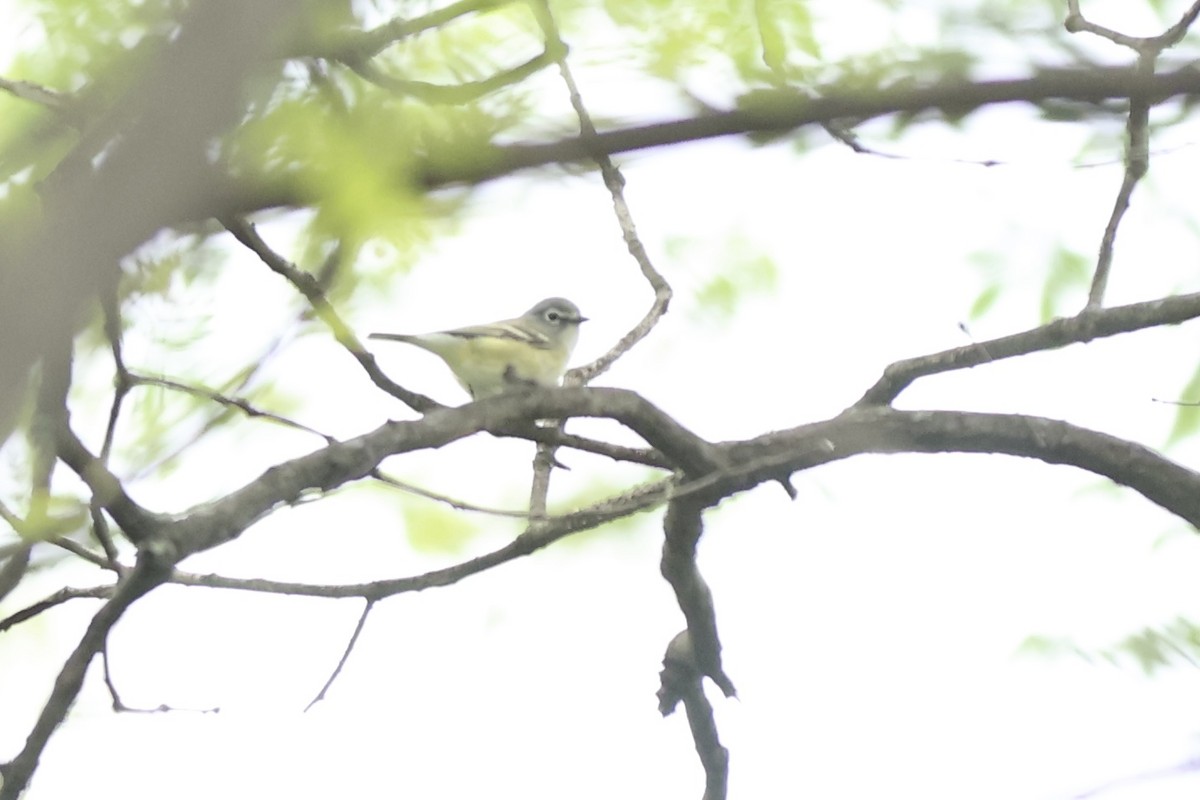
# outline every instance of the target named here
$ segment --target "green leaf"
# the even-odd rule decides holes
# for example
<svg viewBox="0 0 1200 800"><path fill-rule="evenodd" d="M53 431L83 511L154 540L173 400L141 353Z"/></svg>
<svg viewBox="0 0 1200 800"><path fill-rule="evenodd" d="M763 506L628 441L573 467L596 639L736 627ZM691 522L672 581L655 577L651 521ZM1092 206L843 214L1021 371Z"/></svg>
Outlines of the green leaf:
<svg viewBox="0 0 1200 800"><path fill-rule="evenodd" d="M1136 634L1129 636L1119 645L1118 649L1134 656L1142 670L1148 674L1152 674L1155 669L1168 664L1168 657L1166 652L1164 638L1156 631L1148 628Z"/></svg>
<svg viewBox="0 0 1200 800"><path fill-rule="evenodd" d="M698 310L726 321L733 315L742 299L749 294L769 293L777 285L778 269L774 261L767 255L759 251L742 236L734 236L726 244L717 260L719 272L694 292Z"/></svg>
<svg viewBox="0 0 1200 800"><path fill-rule="evenodd" d="M1086 292L1089 285L1092 264L1091 260L1075 252L1060 247L1054 254L1043 289L1040 305L1040 320L1045 323L1062 314L1069 305L1082 307L1086 299ZM1071 294L1078 289L1083 291L1075 296Z"/></svg>
<svg viewBox="0 0 1200 800"><path fill-rule="evenodd" d="M403 512L406 534L410 545L418 552L436 554L457 555L462 553L468 544L480 531L479 527L468 520L464 514L428 500L415 498L405 501Z"/></svg>
<svg viewBox="0 0 1200 800"><path fill-rule="evenodd" d="M1167 439L1167 446L1175 444L1185 438L1194 434L1200 427L1200 366L1180 393L1178 409L1176 413L1175 420Z"/></svg>
<svg viewBox="0 0 1200 800"><path fill-rule="evenodd" d="M975 299L968 312L968 318L972 321L977 321L983 316L993 307L1003 291L1003 286L998 282L994 282L986 286Z"/></svg>

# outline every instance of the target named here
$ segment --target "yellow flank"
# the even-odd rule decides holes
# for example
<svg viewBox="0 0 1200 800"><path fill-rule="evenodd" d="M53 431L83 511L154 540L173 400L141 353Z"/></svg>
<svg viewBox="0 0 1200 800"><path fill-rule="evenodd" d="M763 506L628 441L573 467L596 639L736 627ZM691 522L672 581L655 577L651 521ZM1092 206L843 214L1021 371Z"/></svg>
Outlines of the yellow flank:
<svg viewBox="0 0 1200 800"><path fill-rule="evenodd" d="M527 342L504 338L483 336L463 337L446 334L430 334L409 341L430 351L451 365L460 384L476 399L502 393L505 389L529 383L552 387L557 385L559 376L565 371L567 353L559 349L534 348Z"/></svg>

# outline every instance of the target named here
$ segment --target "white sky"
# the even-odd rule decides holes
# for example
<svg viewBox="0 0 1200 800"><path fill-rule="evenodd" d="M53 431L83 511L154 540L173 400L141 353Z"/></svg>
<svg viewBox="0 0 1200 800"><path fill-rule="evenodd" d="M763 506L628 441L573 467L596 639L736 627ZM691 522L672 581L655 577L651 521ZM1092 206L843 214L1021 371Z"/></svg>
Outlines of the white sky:
<svg viewBox="0 0 1200 800"><path fill-rule="evenodd" d="M1187 527L1140 497L1086 474L1002 456L860 458L796 476L798 501L769 485L710 512L699 565L712 587L728 668L742 699L714 697L722 739L731 750L731 797L1062 798L1195 756L1200 687L1190 666L1144 676L1134 664L1018 655L1019 643L1032 634L1071 636L1084 647L1105 648L1137 629L1200 613L1195 585L1200 549ZM300 713L335 664L358 615L358 604L166 587L131 611L110 642L117 680L129 705L223 708L221 714L113 715L101 683L94 679L44 757L29 800L68 797L355 797L698 798L703 780L682 715L660 720L654 698L661 651L683 621L658 570L659 513L637 525L569 541L451 588L381 602L332 694L310 714ZM862 157L831 144L799 160L784 143L754 150L728 140L622 158L632 210L650 254L678 292L665 324L598 383L635 389L711 440L741 437L824 418L852 403L890 361L964 343L958 326L984 282L970 255L993 251L1008 291L994 312L970 326L980 340L1033 326L1049 247L1057 241L1093 253L1121 176L1118 166L1070 169L1083 134L1031 120L1021 109L991 109L959 132L928 125L889 149L913 156L904 162ZM476 194L461 229L376 296L358 296L342 310L357 330L422 331L513 315L545 295L572 297L588 316L576 362L599 355L645 310L651 296L626 253L599 179L528 177L492 184ZM921 381L897 405L1044 414L1153 445L1163 443L1175 410L1150 399L1176 397L1195 366L1195 332L1190 328L1149 332ZM416 553L406 544L405 511L418 500L379 490L351 489L321 502L279 512L227 547L191 559L184 568L235 575L328 582L413 574L501 546L517 529L507 521L472 516L477 533L463 553ZM1197 289L1197 244L1182 222L1192 211L1197 149L1187 146L1157 157L1120 235L1109 300L1115 304ZM181 309L145 307L146 328L129 339L130 360L148 372L188 375L187 357L157 343L198 314L211 314L211 353L256 351L299 306L282 281L243 257L208 298ZM299 420L342 437L367 430L405 409L377 393L326 335L308 335L267 369L279 392L304 397ZM0 755L17 752L62 660L96 606L81 600L24 626L0 647ZM133 488L155 510L176 511L249 481L271 463L312 449L314 440L247 422L258 443L243 452L233 434L204 442L177 472ZM528 444L480 438L387 465L396 475L473 502L519 509L527 490ZM747 298L730 324L712 322L692 301L735 237L776 260L778 289ZM384 368L403 383L452 403L465 399L439 362L415 349L377 347ZM638 474L571 452L553 487L558 498ZM1200 778L1192 772L1103 792L1103 799L1196 797ZM78 567L30 579L0 610L11 611L59 586L97 583L95 571ZM605 104L604 76L583 70L584 96ZM289 228L263 225L264 236L287 252ZM1014 163L989 170L952 161L993 157ZM77 421L92 438L102 429L83 405ZM1200 448L1187 443L1170 454L1194 465ZM1195 126L1174 132L1172 143L1190 145Z"/></svg>

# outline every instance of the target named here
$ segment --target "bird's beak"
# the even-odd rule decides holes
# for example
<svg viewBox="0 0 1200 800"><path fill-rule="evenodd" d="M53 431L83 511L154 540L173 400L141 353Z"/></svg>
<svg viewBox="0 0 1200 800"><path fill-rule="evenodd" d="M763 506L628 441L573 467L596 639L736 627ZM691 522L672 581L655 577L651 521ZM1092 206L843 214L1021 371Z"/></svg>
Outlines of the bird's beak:
<svg viewBox="0 0 1200 800"><path fill-rule="evenodd" d="M582 323L588 321L589 318L581 316L578 316L575 320L576 323Z"/></svg>

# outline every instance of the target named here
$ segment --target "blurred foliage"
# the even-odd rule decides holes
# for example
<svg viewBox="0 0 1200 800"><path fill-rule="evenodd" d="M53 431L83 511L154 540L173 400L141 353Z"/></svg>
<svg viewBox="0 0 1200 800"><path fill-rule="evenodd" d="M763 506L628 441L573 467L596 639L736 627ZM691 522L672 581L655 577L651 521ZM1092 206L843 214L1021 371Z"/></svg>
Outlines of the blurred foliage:
<svg viewBox="0 0 1200 800"><path fill-rule="evenodd" d="M613 21L636 39L643 67L650 75L685 85L692 77L710 77L714 64L719 64L747 84L775 83L779 78L790 80L803 78L806 68L819 63L821 53L808 0L716 0L712 2L677 2L673 0L649 0L643 3L624 0L607 0L603 6Z"/></svg>
<svg viewBox="0 0 1200 800"><path fill-rule="evenodd" d="M1094 650L1083 647L1068 638L1037 635L1029 637L1020 645L1019 652L1046 658L1057 658L1065 655L1079 657L1089 661L1099 660L1118 666L1124 659L1132 659L1143 672L1152 676L1156 671L1182 663L1195 667L1200 666L1200 626L1182 616L1158 627L1146 627L1129 635L1111 646Z"/></svg>
<svg viewBox="0 0 1200 800"><path fill-rule="evenodd" d="M1085 305L1094 267L1094 257L1082 255L1060 244L1055 246L1048 258L1040 293L1037 297L1037 318L1040 325L1055 318L1076 314ZM968 320L977 321L993 309L1005 294L1015 288L1008 254L1002 250L990 248L976 251L970 255L970 264L980 275L981 288L968 307ZM1028 293L1021 293L1016 299L1022 301L1029 300Z"/></svg>
<svg viewBox="0 0 1200 800"><path fill-rule="evenodd" d="M695 302L690 306L707 321L729 322L747 297L768 293L777 285L779 268L773 259L745 236L733 235L723 242L719 250L713 251L711 241L700 242L683 238L675 238L667 241L667 253L674 262L687 265L687 269L701 273L696 277L702 281L693 291Z"/></svg>
<svg viewBox="0 0 1200 800"><path fill-rule="evenodd" d="M406 538L416 552L430 554L459 555L464 552L471 541L482 529L468 516L455 509L428 499L412 496L403 501L403 515Z"/></svg>
<svg viewBox="0 0 1200 800"><path fill-rule="evenodd" d="M1180 393L1179 400L1181 404L1178 408L1173 425L1167 439L1167 445L1175 444L1187 437L1195 434L1200 428L1200 366L1198 366L1190 379Z"/></svg>
<svg viewBox="0 0 1200 800"><path fill-rule="evenodd" d="M1050 256L1049 267L1043 287L1039 311L1039 318L1042 323L1048 322L1058 316L1067 316L1075 313L1085 305L1091 278L1095 265L1095 260L1065 248L1059 248Z"/></svg>

